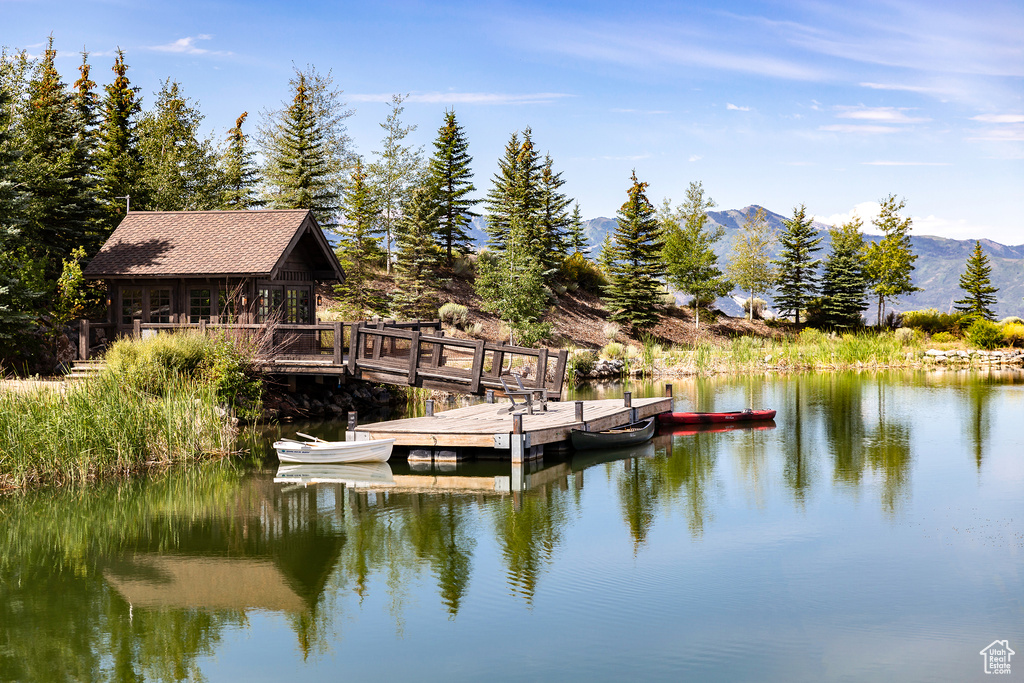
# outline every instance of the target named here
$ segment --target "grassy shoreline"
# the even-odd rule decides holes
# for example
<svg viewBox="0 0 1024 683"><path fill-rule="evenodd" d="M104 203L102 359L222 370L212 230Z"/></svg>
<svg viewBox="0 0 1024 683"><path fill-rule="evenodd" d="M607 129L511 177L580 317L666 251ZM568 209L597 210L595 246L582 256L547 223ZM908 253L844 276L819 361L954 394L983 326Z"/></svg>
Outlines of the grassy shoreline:
<svg viewBox="0 0 1024 683"><path fill-rule="evenodd" d="M95 376L67 383L62 387L24 385L0 389L0 492L49 485L78 485L99 479L129 475L205 458L231 454L237 430L228 411L221 407L222 399L215 384L194 379L187 373L163 373L159 391L144 391L124 373L108 369Z"/></svg>

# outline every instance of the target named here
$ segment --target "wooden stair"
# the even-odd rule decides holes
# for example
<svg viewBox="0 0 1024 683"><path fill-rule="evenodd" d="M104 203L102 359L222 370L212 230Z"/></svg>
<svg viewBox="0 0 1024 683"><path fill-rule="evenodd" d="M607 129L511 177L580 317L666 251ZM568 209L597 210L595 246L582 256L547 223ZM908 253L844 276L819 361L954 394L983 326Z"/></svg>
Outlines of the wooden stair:
<svg viewBox="0 0 1024 683"><path fill-rule="evenodd" d="M77 360L72 363L70 371L65 375L65 379L69 380L78 379L94 376L106 368L106 363L102 360Z"/></svg>

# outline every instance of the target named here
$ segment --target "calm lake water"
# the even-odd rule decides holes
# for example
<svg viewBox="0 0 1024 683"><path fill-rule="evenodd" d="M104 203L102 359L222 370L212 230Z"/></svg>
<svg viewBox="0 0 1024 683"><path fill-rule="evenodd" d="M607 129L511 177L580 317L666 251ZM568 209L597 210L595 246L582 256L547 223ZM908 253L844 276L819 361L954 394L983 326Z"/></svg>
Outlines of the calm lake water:
<svg viewBox="0 0 1024 683"><path fill-rule="evenodd" d="M529 469L525 491L511 493L508 464L481 461L445 471L413 470L404 462L391 462L392 490L362 485L381 472L334 472L349 482L307 485L293 470L276 483L277 464L215 463L132 482L72 492L39 492L0 500L0 680L39 681L87 680L438 680L959 681L985 679L981 650L998 638L1017 652L1008 681L1024 677L1024 375L885 373L675 381L676 409L777 408L779 417L769 428L665 433L635 451L570 453ZM588 388L572 398L609 397L622 387ZM637 385L634 395L661 395L661 385Z"/></svg>

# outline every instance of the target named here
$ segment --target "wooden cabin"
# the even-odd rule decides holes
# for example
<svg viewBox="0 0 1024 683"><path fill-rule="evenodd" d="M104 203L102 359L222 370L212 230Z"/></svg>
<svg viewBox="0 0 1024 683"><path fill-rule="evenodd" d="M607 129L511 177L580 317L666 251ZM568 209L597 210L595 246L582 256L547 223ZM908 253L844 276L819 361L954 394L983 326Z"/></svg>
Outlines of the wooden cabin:
<svg viewBox="0 0 1024 683"><path fill-rule="evenodd" d="M85 278L107 282L107 322L116 336L132 332L137 320L144 324L181 324L218 323L257 324L272 321L295 325L316 325L315 285L319 282L344 280L343 270L310 210L262 210L248 211L129 212L84 271Z"/></svg>

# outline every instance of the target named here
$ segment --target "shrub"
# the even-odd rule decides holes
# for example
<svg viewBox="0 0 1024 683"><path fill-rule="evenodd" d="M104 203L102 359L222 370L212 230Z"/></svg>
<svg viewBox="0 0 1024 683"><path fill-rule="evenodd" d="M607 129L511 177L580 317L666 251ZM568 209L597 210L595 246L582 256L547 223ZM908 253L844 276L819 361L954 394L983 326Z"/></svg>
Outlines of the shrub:
<svg viewBox="0 0 1024 683"><path fill-rule="evenodd" d="M473 273L474 265L472 258L469 256L463 256L455 258L453 265L453 273L458 277L463 278L467 278Z"/></svg>
<svg viewBox="0 0 1024 683"><path fill-rule="evenodd" d="M902 326L917 329L925 333L933 335L940 332L959 333L965 321L965 314L959 312L950 314L939 313L937 309L925 309L918 311L910 311L902 313Z"/></svg>
<svg viewBox="0 0 1024 683"><path fill-rule="evenodd" d="M1002 334L1003 342L1008 346L1015 346L1017 347L1024 346L1024 324L1013 322L1002 324Z"/></svg>
<svg viewBox="0 0 1024 683"><path fill-rule="evenodd" d="M453 302L448 302L441 306L437 313L442 323L445 323L461 329L465 327L468 322L468 310L466 306Z"/></svg>
<svg viewBox="0 0 1024 683"><path fill-rule="evenodd" d="M124 338L116 341L106 354L107 369L126 387L151 395L160 396L181 379L191 379L213 388L219 400L239 410L244 418L258 417L263 384L254 365L256 349L246 340L225 335L205 335L190 331L170 334L160 334L141 340Z"/></svg>
<svg viewBox="0 0 1024 683"><path fill-rule="evenodd" d="M976 319L967 330L967 338L970 343L978 348L990 350L996 348L1001 344L1003 337L1002 331L996 323L983 319Z"/></svg>
<svg viewBox="0 0 1024 683"><path fill-rule="evenodd" d="M618 337L621 331L621 328L619 324L612 322L604 324L602 332L606 339L610 342L615 341Z"/></svg>
<svg viewBox="0 0 1024 683"><path fill-rule="evenodd" d="M906 327L902 327L895 330L896 339L900 341L904 345L912 344L919 339L921 334L920 331Z"/></svg>
<svg viewBox="0 0 1024 683"><path fill-rule="evenodd" d="M624 345L618 342L610 342L601 350L601 356L607 359L612 360L622 358L624 354Z"/></svg>
<svg viewBox="0 0 1024 683"><path fill-rule="evenodd" d="M938 332L932 335L931 336L931 341L937 343L948 343L955 342L957 338L953 334L949 332L944 331L942 332Z"/></svg>
<svg viewBox="0 0 1024 683"><path fill-rule="evenodd" d="M594 366L597 360L597 356L595 352L591 350L579 350L570 353L567 363L567 372L570 383L577 384L582 378L588 376L593 372Z"/></svg>
<svg viewBox="0 0 1024 683"><path fill-rule="evenodd" d="M757 319L761 318L765 309L767 302L763 299L756 297L753 300L753 318ZM742 302L742 307L745 314L750 312L751 301L749 297Z"/></svg>
<svg viewBox="0 0 1024 683"><path fill-rule="evenodd" d="M607 278L595 264L577 251L563 261L560 269L562 277L567 281L577 283L579 287L589 292L597 294L602 293L602 288L608 284Z"/></svg>

